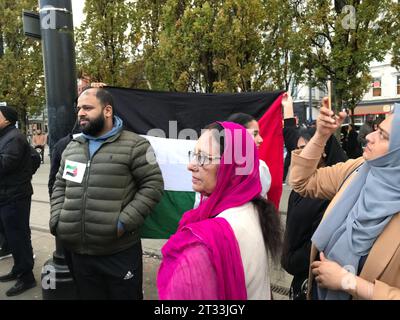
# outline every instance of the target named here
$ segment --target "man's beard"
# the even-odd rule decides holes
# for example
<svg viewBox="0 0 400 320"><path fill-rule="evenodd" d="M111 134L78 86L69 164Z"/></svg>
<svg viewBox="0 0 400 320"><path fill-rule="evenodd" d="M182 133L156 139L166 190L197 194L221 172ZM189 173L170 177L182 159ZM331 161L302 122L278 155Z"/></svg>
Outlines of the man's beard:
<svg viewBox="0 0 400 320"><path fill-rule="evenodd" d="M91 120L86 118L81 118L80 121L83 120L88 121L88 123L84 125L80 125L81 132L82 132L87 135L92 136L96 136L103 130L105 122L105 119L103 113L96 118Z"/></svg>

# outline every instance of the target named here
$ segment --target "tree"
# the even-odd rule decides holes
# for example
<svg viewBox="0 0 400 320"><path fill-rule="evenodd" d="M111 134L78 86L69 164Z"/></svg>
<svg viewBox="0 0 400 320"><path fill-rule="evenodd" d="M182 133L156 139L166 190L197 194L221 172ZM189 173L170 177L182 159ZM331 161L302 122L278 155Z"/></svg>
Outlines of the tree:
<svg viewBox="0 0 400 320"><path fill-rule="evenodd" d="M130 40L132 44L132 61L128 67L132 70L128 74L130 78L131 87L135 88L152 89L151 83L147 80L146 71L146 62L148 58L153 56L159 45L161 22L161 18L164 6L167 0L149 0L147 1L137 1L131 4L130 18L130 22L132 25L132 30L130 36Z"/></svg>
<svg viewBox="0 0 400 320"><path fill-rule="evenodd" d="M93 80L106 83L115 86L127 86L126 73L130 55L129 22L131 6L130 1L118 0L85 0L84 12L86 17L80 28L77 29L77 60L78 68L90 75Z"/></svg>
<svg viewBox="0 0 400 320"><path fill-rule="evenodd" d="M80 66L97 80L116 85L174 91L213 92L226 92L285 89L289 92L291 86L307 81L313 86L322 87L326 85L327 79L331 78L334 84L334 98L337 108L348 107L353 110L370 85L369 65L374 59L380 61L391 48L400 29L393 13L394 4L389 0L376 1L368 0L310 0L306 1L294 0L163 0L133 1L122 0L104 1L86 0L85 10L87 17L78 34ZM400 52L400 44L393 52ZM394 54L394 64L398 55Z"/></svg>
<svg viewBox="0 0 400 320"><path fill-rule="evenodd" d="M262 48L257 59L257 67L255 77L254 89L259 90L273 90L282 89L286 91L292 91L296 85L308 79L305 65L308 61L304 61L300 58L306 53L306 42L304 37L297 30L295 9L288 0L262 0L263 10L266 14L261 26L262 42Z"/></svg>
<svg viewBox="0 0 400 320"><path fill-rule="evenodd" d="M395 41L393 42L392 61L392 65L398 69L400 69L400 40L399 42L400 36L400 3L398 2L394 2L393 1L391 13L392 11L392 23L391 34L392 34Z"/></svg>
<svg viewBox="0 0 400 320"><path fill-rule="evenodd" d="M37 11L38 9L36 0L24 0L18 1L4 0L0 0L0 35L4 48L3 56L0 53L0 100L5 101L10 105L15 106L19 112L19 120L21 129L25 132L27 115L39 114L43 111L44 105L44 86L43 63L40 43L26 37L23 32L22 15L22 9Z"/></svg>
<svg viewBox="0 0 400 320"><path fill-rule="evenodd" d="M146 75L151 84L153 89L177 91L210 92L226 92L251 91L256 67L256 59L261 48L261 37L259 28L264 16L260 0L216 0L212 1L198 0L194 1L182 0L168 0L164 6L160 26L161 31L158 42L158 47L144 53L146 58Z"/></svg>
<svg viewBox="0 0 400 320"><path fill-rule="evenodd" d="M163 11L164 6L168 0L148 0L146 1L137 1L132 4L131 16L130 20L133 26L132 41L135 45L135 49L142 45L146 49L152 48L153 49L157 48L159 44L159 38L161 23L161 18Z"/></svg>
<svg viewBox="0 0 400 320"><path fill-rule="evenodd" d="M370 86L371 80L369 66L373 60L382 61L391 48L395 39L391 33L391 17L392 0L375 1L369 0L335 1L323 0L309 0L305 4L296 7L296 19L298 30L306 40L308 52L303 53L303 60L309 62L316 86L327 82L328 77L333 81L333 100L337 109L347 107L353 111L356 106ZM299 2L293 1L296 6Z"/></svg>

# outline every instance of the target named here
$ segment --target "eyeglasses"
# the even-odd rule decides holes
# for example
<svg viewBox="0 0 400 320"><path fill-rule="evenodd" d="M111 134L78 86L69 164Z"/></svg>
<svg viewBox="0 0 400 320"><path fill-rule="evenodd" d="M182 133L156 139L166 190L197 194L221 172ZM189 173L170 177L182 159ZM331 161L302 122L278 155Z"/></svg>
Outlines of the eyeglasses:
<svg viewBox="0 0 400 320"><path fill-rule="evenodd" d="M204 166L206 164L211 164L212 162L212 160L220 159L222 157L218 156L211 156L200 153L196 153L193 151L189 151L188 154L189 159L189 163L195 161L195 164L200 167Z"/></svg>

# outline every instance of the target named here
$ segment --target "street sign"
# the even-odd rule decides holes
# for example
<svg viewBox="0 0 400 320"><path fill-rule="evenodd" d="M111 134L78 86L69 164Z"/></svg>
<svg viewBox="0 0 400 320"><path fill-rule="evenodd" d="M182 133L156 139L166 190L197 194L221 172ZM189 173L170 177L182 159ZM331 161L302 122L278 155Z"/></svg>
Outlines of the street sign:
<svg viewBox="0 0 400 320"><path fill-rule="evenodd" d="M0 106L7 106L7 102L0 102Z"/></svg>
<svg viewBox="0 0 400 320"><path fill-rule="evenodd" d="M23 13L23 26L24 34L29 37L39 40L41 39L40 21L40 17L39 14L31 11L24 10Z"/></svg>

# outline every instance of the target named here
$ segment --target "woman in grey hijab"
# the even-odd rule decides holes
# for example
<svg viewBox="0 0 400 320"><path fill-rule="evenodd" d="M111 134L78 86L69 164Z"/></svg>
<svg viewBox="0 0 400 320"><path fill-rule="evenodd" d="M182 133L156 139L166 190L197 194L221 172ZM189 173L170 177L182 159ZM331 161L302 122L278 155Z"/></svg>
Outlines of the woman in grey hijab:
<svg viewBox="0 0 400 320"><path fill-rule="evenodd" d="M328 300L338 300L355 298L362 299L400 299L400 214L400 141L400 105L396 105L394 112L380 124L378 130L369 134L362 158L351 160L326 168L317 170L314 163L320 156L321 150L329 137L342 123L347 114L341 113L336 117L329 108L322 107L317 123L317 132L303 151L299 154L293 154L292 171L290 179L295 191L301 194L320 198L333 199L326 211L323 220L312 237L313 247L311 254L312 258L310 284L313 299Z"/></svg>

